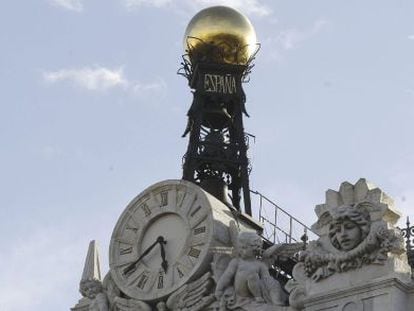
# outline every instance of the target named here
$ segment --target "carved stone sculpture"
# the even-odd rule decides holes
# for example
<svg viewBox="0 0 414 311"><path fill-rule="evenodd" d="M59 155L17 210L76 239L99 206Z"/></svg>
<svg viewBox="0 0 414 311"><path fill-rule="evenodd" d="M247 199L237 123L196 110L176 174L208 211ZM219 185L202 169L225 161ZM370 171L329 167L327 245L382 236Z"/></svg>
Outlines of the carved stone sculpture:
<svg viewBox="0 0 414 311"><path fill-rule="evenodd" d="M332 220L329 226L329 237L332 244L335 248L341 251L350 251L358 246L367 236L370 230L370 217L367 209L362 203L357 205L347 205L341 206L332 210L331 213Z"/></svg>
<svg viewBox="0 0 414 311"><path fill-rule="evenodd" d="M277 310L277 306L284 306L282 290L279 283L275 279L271 277L268 271L268 267L259 257L262 252L262 240L255 232L243 232L238 235L236 257L231 260L218 280L215 292L215 295L219 303L219 311L234 310L244 310L248 311L253 310L260 311Z"/></svg>
<svg viewBox="0 0 414 311"><path fill-rule="evenodd" d="M356 270L362 271L358 275L363 282L365 278L372 278L379 277L381 273L406 273L406 263L404 243L400 232L394 226L400 216L399 212L394 208L392 199L379 189L368 183L364 179L360 179L355 185L345 182L341 184L339 191L327 190L325 204L318 205L315 209L319 221L311 227L320 237L317 241L310 242L308 248L298 255L299 263L294 267L293 274L294 279L288 282L286 288L290 293L290 305L302 310L304 300L311 290L315 292L319 288L324 291L331 289L336 286L347 286L346 278L341 278L341 285L335 281L324 283L324 287L318 284L334 275ZM366 270L373 266L387 266L383 269ZM357 282L358 278L352 281Z"/></svg>
<svg viewBox="0 0 414 311"><path fill-rule="evenodd" d="M115 298L122 296L121 292L114 282L110 273L107 273L103 281L103 289L106 294L109 303L110 309L112 311L114 311L115 307L114 309Z"/></svg>
<svg viewBox="0 0 414 311"><path fill-rule="evenodd" d="M119 297L115 297L114 301L113 308L116 311L150 311L152 310L150 306L146 303L138 300L132 299L123 298Z"/></svg>
<svg viewBox="0 0 414 311"><path fill-rule="evenodd" d="M194 281L187 284L182 287L176 292L171 295L168 299L166 303L166 307L168 307L168 310L179 311L194 311L205 310L206 307L212 304L215 300L214 295L211 294L214 282L211 277L211 273L207 272L202 276ZM160 306L157 306L159 310L167 310L164 305L160 304Z"/></svg>
<svg viewBox="0 0 414 311"><path fill-rule="evenodd" d="M108 300L105 293L104 293L101 281L94 279L96 280L88 280L81 282L80 290L83 295L91 300L89 307L89 311L109 311L109 307Z"/></svg>
<svg viewBox="0 0 414 311"><path fill-rule="evenodd" d="M103 289L101 278L101 274L99 254L97 246L95 241L91 241L89 245L88 252L86 259L79 290L82 296L90 299L89 311L109 311L109 303L106 295Z"/></svg>

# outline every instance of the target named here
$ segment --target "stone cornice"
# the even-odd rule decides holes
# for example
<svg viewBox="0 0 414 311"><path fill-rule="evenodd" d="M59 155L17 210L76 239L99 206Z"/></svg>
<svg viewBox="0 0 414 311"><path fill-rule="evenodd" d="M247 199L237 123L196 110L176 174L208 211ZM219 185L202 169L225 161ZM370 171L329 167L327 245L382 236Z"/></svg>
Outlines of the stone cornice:
<svg viewBox="0 0 414 311"><path fill-rule="evenodd" d="M406 283L397 278L387 278L383 279L373 280L368 283L358 285L339 290L336 290L321 294L316 294L306 298L305 302L305 306L308 307L316 303L326 302L338 300L338 298L343 298L351 296L354 296L358 294L371 293L376 290L387 289L391 287L399 288L398 289L407 293L414 294L414 282Z"/></svg>

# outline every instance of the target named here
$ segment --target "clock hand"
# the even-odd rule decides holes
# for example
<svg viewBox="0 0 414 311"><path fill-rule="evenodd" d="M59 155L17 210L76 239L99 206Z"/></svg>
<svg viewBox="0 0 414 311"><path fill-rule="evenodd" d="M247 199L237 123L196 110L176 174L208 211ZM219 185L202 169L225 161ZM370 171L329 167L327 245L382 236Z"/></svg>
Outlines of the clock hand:
<svg viewBox="0 0 414 311"><path fill-rule="evenodd" d="M136 260L128 266L123 270L124 274L127 275L134 270L134 269L138 262L144 258L156 245L162 241L164 241L164 239L161 235L160 237L158 237L156 241L152 244L139 256L137 260Z"/></svg>
<svg viewBox="0 0 414 311"><path fill-rule="evenodd" d="M165 260L166 255L165 252L164 245L167 244L167 240L166 242L163 238L162 241L158 242L160 243L161 250L161 254L162 260L161 266L166 274L168 267L168 263L166 259Z"/></svg>

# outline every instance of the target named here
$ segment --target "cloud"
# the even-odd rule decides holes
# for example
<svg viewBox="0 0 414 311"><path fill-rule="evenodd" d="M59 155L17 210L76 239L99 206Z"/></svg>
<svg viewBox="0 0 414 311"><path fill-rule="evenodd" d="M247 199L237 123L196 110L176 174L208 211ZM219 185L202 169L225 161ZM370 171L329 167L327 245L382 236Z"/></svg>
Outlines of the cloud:
<svg viewBox="0 0 414 311"><path fill-rule="evenodd" d="M253 14L259 16L265 16L270 14L271 12L270 8L262 4L261 4L259 0L197 0L193 1L200 7L204 7L216 5L224 5L236 8L248 14Z"/></svg>
<svg viewBox="0 0 414 311"><path fill-rule="evenodd" d="M85 88L89 90L105 90L110 88L119 87L124 87L129 83L125 80L122 68L117 69L113 70L103 67L96 67L94 68L88 67L77 69L64 69L56 71L49 72L45 72L43 75L45 81L51 83L55 83L63 81L70 81L80 87Z"/></svg>
<svg viewBox="0 0 414 311"><path fill-rule="evenodd" d="M414 35L409 35L408 38L410 40L414 40Z"/></svg>
<svg viewBox="0 0 414 311"><path fill-rule="evenodd" d="M157 8L171 8L178 12L187 11L197 11L201 9L209 6L218 5L224 5L232 7L241 10L247 14L251 14L259 16L265 16L271 14L271 10L266 5L262 4L260 0L123 0L124 5L129 11L134 10L139 8L143 6L151 6Z"/></svg>
<svg viewBox="0 0 414 311"><path fill-rule="evenodd" d="M281 61L284 55L287 51L295 49L308 40L314 37L323 31L330 23L329 21L323 19L319 19L314 22L308 29L299 29L293 28L282 30L274 37L269 37L262 42L264 46L268 45L267 50L272 51L271 56L273 60Z"/></svg>
<svg viewBox="0 0 414 311"><path fill-rule="evenodd" d="M116 88L131 92L137 94L141 92L158 90L167 88L164 81L160 79L157 81L148 83L144 83L135 81L130 81L125 75L122 67L114 69L98 66L93 67L87 67L71 69L63 69L55 71L43 72L43 79L48 83L53 84L61 82L69 82L78 87L84 89L91 91L104 91Z"/></svg>
<svg viewBox="0 0 414 311"><path fill-rule="evenodd" d="M327 21L323 20L315 21L311 28L306 30L289 29L281 32L278 39L283 49L288 50L293 49L297 47L304 41L314 36L320 32L328 23Z"/></svg>
<svg viewBox="0 0 414 311"><path fill-rule="evenodd" d="M150 6L158 8L166 7L168 5L172 3L172 0L125 0L123 1L125 6L128 10L132 10L142 6Z"/></svg>
<svg viewBox="0 0 414 311"><path fill-rule="evenodd" d="M49 0L51 4L62 8L67 10L79 12L83 11L83 0Z"/></svg>
<svg viewBox="0 0 414 311"><path fill-rule="evenodd" d="M164 89L166 88L166 84L162 79L158 79L157 81L149 83L141 83L137 82L132 85L132 88L133 92L137 94L147 91L155 90Z"/></svg>

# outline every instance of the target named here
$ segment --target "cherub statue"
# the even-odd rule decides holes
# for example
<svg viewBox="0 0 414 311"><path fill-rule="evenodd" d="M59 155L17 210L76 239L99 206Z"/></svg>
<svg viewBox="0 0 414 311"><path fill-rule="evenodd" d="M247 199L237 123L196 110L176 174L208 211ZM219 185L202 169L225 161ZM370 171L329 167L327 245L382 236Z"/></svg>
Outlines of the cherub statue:
<svg viewBox="0 0 414 311"><path fill-rule="evenodd" d="M262 240L255 232L242 232L238 235L237 244L237 256L231 260L224 272L219 279L216 287L215 294L220 306L220 311L231 310L243 310L248 311L253 310L258 311L277 310L274 306L280 306L284 305L283 298L283 292L278 281L271 277L267 266L260 258L262 251Z"/></svg>
<svg viewBox="0 0 414 311"><path fill-rule="evenodd" d="M103 290L102 281L94 279L86 280L81 282L80 287L80 291L83 296L88 298L91 300L91 304L89 306L89 311L109 311L109 305L107 297Z"/></svg>

